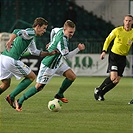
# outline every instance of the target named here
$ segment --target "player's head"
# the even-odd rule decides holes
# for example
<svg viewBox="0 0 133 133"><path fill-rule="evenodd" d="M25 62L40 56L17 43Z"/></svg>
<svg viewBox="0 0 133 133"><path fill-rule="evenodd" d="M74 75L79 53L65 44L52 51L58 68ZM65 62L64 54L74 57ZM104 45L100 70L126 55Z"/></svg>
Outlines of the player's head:
<svg viewBox="0 0 133 133"><path fill-rule="evenodd" d="M125 15L124 18L123 22L124 24L124 29L128 31L131 30L133 22L133 16L129 14L127 15Z"/></svg>
<svg viewBox="0 0 133 133"><path fill-rule="evenodd" d="M45 33L48 25L48 21L41 17L39 17L35 19L33 25L32 26L34 29L37 36L39 36L43 35L44 31Z"/></svg>
<svg viewBox="0 0 133 133"><path fill-rule="evenodd" d="M74 23L70 20L67 20L64 24L63 29L64 27L64 35L68 38L72 38L73 34L74 35L76 27Z"/></svg>

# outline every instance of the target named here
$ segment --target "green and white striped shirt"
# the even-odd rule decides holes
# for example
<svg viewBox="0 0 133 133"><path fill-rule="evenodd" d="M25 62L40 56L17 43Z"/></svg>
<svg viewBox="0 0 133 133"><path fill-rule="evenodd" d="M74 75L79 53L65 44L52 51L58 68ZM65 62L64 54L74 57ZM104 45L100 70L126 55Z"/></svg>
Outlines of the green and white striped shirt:
<svg viewBox="0 0 133 133"><path fill-rule="evenodd" d="M29 50L31 54L36 55L40 55L40 53L41 51L36 48L35 39L34 41L35 33L35 32L33 28L28 28L24 30L20 29L15 29L13 32L13 34L15 34L18 36L14 39L12 47L10 50L11 51L4 50L2 54L13 58L16 60L20 59L23 54L28 50Z"/></svg>
<svg viewBox="0 0 133 133"><path fill-rule="evenodd" d="M59 30L54 36L51 42L50 43L48 50L50 52L56 49L61 53L50 56L46 56L42 61L43 64L48 67L54 69L52 68L56 68L56 66L60 64L62 56L64 56L68 54L69 52L68 46L69 42L70 41L66 38L68 37L65 37L63 32L63 28L59 28Z"/></svg>

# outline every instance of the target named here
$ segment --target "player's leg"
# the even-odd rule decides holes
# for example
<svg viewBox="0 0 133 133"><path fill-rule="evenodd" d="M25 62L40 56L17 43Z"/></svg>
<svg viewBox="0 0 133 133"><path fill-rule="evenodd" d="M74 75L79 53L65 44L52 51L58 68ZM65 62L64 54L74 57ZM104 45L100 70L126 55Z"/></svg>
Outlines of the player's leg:
<svg viewBox="0 0 133 133"><path fill-rule="evenodd" d="M124 70L126 65L126 57L124 56L114 55L115 61L113 60L114 61L116 65L112 65L110 68L110 78L111 82L105 86L101 93L102 97L103 96L108 92L114 88L119 82L121 78L123 75Z"/></svg>
<svg viewBox="0 0 133 133"><path fill-rule="evenodd" d="M104 99L104 95L109 91L114 88L119 81L121 76L122 76L126 63L126 57L124 56L120 56L115 54L111 52L109 56L109 63L108 67L107 72L110 72L110 76L104 80L102 84L99 87L95 88L94 92L94 96L96 100L98 100L103 101Z"/></svg>
<svg viewBox="0 0 133 133"><path fill-rule="evenodd" d="M104 88L105 87L111 84L112 84L112 79L111 81L110 76L106 78L101 84L101 85L94 89L94 97L96 100L100 100L103 101L104 99L103 95L102 94L99 99L99 96Z"/></svg>
<svg viewBox="0 0 133 133"><path fill-rule="evenodd" d="M76 76L72 70L70 69L69 68L66 72L65 71L63 75L66 77L62 83L62 84L57 94L61 97L63 98L64 97L63 93L67 90L76 78Z"/></svg>
<svg viewBox="0 0 133 133"><path fill-rule="evenodd" d="M102 90L100 94L103 96L109 91L113 89L119 82L121 78L121 77L117 75L119 74L115 71L111 71L113 72L110 72L110 78L111 82L105 86L103 90Z"/></svg>
<svg viewBox="0 0 133 133"><path fill-rule="evenodd" d="M7 56L2 56L4 55L0 54L0 78L1 82L0 89L0 94L1 94L8 88L9 88L11 81L12 74L8 71L8 68L5 68L10 66L10 58L7 58Z"/></svg>
<svg viewBox="0 0 133 133"><path fill-rule="evenodd" d="M98 88L101 90L107 85L111 83L112 82L110 78L110 76L106 78Z"/></svg>
<svg viewBox="0 0 133 133"><path fill-rule="evenodd" d="M16 109L17 111L21 111L22 110L22 106L23 102L40 91L44 88L44 87L50 80L53 76L54 75L54 71L50 71L52 70L50 69L42 64L41 64L39 72L37 77L37 81L36 85L28 89L16 102Z"/></svg>
<svg viewBox="0 0 133 133"><path fill-rule="evenodd" d="M62 83L61 87L60 87L58 92L55 96L55 98L57 98L61 100L61 101L66 103L69 101L65 98L64 97L64 93L71 85L76 78L76 76L74 72L69 68L69 70L68 68L65 72L64 70L63 76L65 76L66 77ZM64 68L67 68L67 66L64 66Z"/></svg>
<svg viewBox="0 0 133 133"><path fill-rule="evenodd" d="M36 77L36 76L32 70L26 77L25 75L25 77L18 85L7 97L10 96L11 100L14 101L15 97L16 96L24 90L33 82Z"/></svg>
<svg viewBox="0 0 133 133"><path fill-rule="evenodd" d="M11 81L10 77L9 79L5 79L1 80L0 91L0 95L8 88L9 88Z"/></svg>
<svg viewBox="0 0 133 133"><path fill-rule="evenodd" d="M45 85L45 84L36 83L36 85L28 89L15 103L16 105L16 110L18 111L22 111L22 106L23 102L33 96L37 93L42 90Z"/></svg>
<svg viewBox="0 0 133 133"><path fill-rule="evenodd" d="M96 100L103 101L105 100L104 97L105 94L111 90L118 84L120 80L120 76L118 76L118 72L116 71L111 71L110 73L110 77L106 78L101 85L102 86L100 86L97 88L95 90L94 96Z"/></svg>
<svg viewBox="0 0 133 133"><path fill-rule="evenodd" d="M10 63L7 67L6 65L7 68L6 69L13 75L18 79L22 78L20 77L24 77L26 78L22 80L18 85L11 93L12 94L9 94L6 98L6 99L11 106L13 107L13 105L11 105L9 101L12 101L13 104L16 95L17 95L28 87L33 81L36 77L37 76L33 73L35 72L32 72L30 68L21 61L19 60L15 60L11 58L9 59Z"/></svg>

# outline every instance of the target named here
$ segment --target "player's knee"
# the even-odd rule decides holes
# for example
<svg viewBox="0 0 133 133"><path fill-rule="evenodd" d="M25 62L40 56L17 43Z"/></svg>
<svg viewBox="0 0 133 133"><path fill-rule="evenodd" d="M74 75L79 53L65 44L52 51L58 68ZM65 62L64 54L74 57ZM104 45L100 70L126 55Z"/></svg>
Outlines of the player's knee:
<svg viewBox="0 0 133 133"><path fill-rule="evenodd" d="M10 84L7 84L6 87L6 89L10 87Z"/></svg>
<svg viewBox="0 0 133 133"><path fill-rule="evenodd" d="M29 75L26 76L26 78L28 78L32 81L34 81L36 79L36 75L32 70Z"/></svg>
<svg viewBox="0 0 133 133"><path fill-rule="evenodd" d="M76 75L74 75L73 78L74 81L76 79Z"/></svg>
<svg viewBox="0 0 133 133"><path fill-rule="evenodd" d="M46 84L42 84L38 86L37 89L38 92L42 90L45 85Z"/></svg>
<svg viewBox="0 0 133 133"><path fill-rule="evenodd" d="M120 80L118 77L114 77L116 78L111 78L111 80L114 84L118 84Z"/></svg>
<svg viewBox="0 0 133 133"><path fill-rule="evenodd" d="M76 75L74 75L70 77L70 80L74 81L76 79Z"/></svg>
<svg viewBox="0 0 133 133"><path fill-rule="evenodd" d="M31 79L29 80L34 81L36 79L36 75L35 74L29 78Z"/></svg>
<svg viewBox="0 0 133 133"><path fill-rule="evenodd" d="M10 87L10 83L5 83L7 84L4 83L0 85L0 87L3 91Z"/></svg>
<svg viewBox="0 0 133 133"><path fill-rule="evenodd" d="M4 83L4 88L6 89L10 87L10 83L6 83L5 85Z"/></svg>

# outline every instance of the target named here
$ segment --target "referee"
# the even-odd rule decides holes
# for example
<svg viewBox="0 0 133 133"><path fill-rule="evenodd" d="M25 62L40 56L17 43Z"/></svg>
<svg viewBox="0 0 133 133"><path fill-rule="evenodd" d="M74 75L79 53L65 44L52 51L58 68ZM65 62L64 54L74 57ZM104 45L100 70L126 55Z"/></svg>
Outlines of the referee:
<svg viewBox="0 0 133 133"><path fill-rule="evenodd" d="M132 45L133 41L133 30L132 26L133 20L133 16L129 15L125 15L127 16L124 16L124 20L123 21L124 25L122 26L120 26L112 30L113 31L109 34L104 43L103 49L101 54L100 57L101 60L104 59L109 46L114 39L113 45L109 54L108 62L108 66L107 73L109 73L109 77L108 77L103 81L101 85L96 88L95 87L94 94L94 98L97 100L102 101L106 100L104 99L104 95L112 89L118 84L120 80L123 75L124 70L126 65L126 56L127 56L130 49ZM133 101L129 103L132 104L133 104Z"/></svg>

